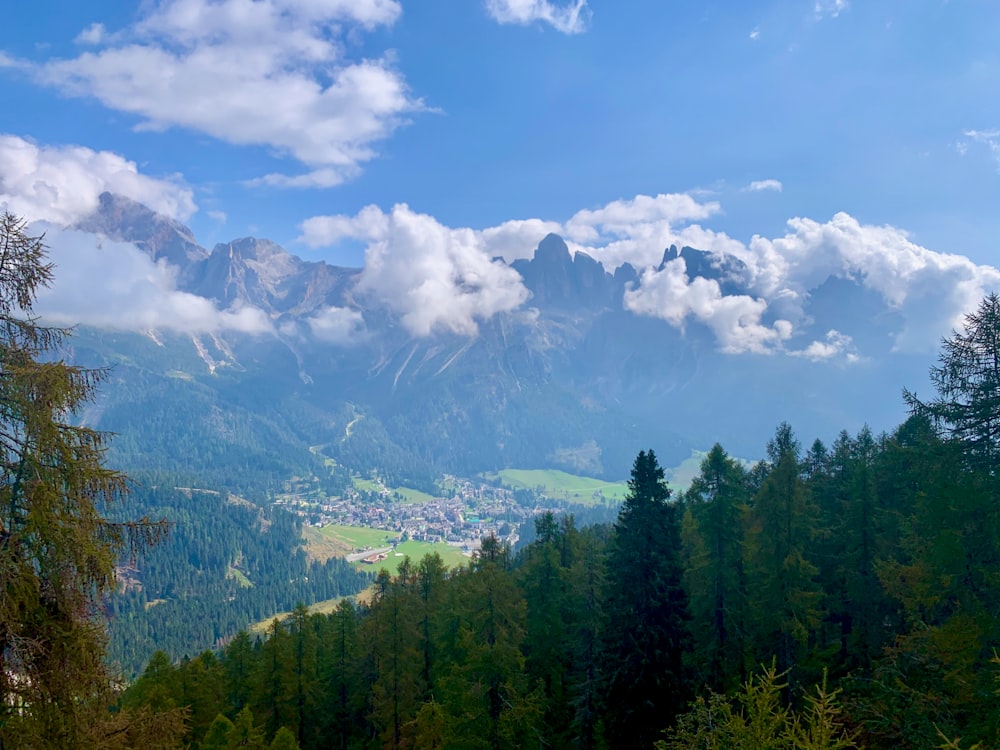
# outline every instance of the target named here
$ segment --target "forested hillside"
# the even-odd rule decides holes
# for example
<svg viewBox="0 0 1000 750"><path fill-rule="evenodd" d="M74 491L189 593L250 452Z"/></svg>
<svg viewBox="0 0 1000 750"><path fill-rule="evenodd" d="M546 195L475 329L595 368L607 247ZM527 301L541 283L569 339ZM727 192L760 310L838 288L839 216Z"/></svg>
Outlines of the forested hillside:
<svg viewBox="0 0 1000 750"><path fill-rule="evenodd" d="M767 446L767 459L746 470L718 445L709 453L689 491L671 498L654 452L640 452L633 466L629 494L615 525L577 529L571 517L539 517L536 540L517 556L490 538L470 567L449 573L435 556L405 565L397 578L380 577L368 607L344 602L332 616L309 616L303 608L257 643L242 633L223 650L178 663L159 653L125 697L125 706L188 707L185 741L199 748L231 747L242 736L245 746L471 748L551 747L800 748L993 748L1000 743L997 649L1000 645L1000 515L996 459L1000 436L1000 298L991 295L946 344L932 378L939 393L929 402L907 393L912 416L891 434L843 433L830 445L817 441L804 448L789 424L781 423Z"/></svg>
<svg viewBox="0 0 1000 750"><path fill-rule="evenodd" d="M240 629L280 611L290 611L299 602L312 602L355 594L370 584L371 576L338 557L320 563L308 560L302 548L301 519L281 509L259 506L223 492L204 490L154 489L137 485L132 492L127 512L166 520L169 525L169 538L120 571L121 590L107 600L106 609L109 622L110 658L130 677L140 670L156 648L182 655L220 646Z"/></svg>

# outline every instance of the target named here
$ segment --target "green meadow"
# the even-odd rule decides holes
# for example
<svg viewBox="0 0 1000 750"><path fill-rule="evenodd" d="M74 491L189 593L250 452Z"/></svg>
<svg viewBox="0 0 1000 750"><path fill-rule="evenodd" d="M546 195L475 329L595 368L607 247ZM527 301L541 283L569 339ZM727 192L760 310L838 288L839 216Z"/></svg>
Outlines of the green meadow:
<svg viewBox="0 0 1000 750"><path fill-rule="evenodd" d="M594 494L599 492L605 500L618 502L624 498L628 489L626 482L609 482L594 478L570 474L559 470L504 469L497 474L486 475L491 479L498 479L506 486L516 489L527 489L539 491L543 495L552 499L593 506L601 501Z"/></svg>
<svg viewBox="0 0 1000 750"><path fill-rule="evenodd" d="M338 525L327 525L318 530L323 536L353 549L362 549L366 547L371 547L375 548L387 546L393 540L399 537L397 532L370 528Z"/></svg>
<svg viewBox="0 0 1000 750"><path fill-rule="evenodd" d="M399 544L394 552L389 551L387 559L376 564L370 565L360 564L361 569L369 569L375 572L385 569L392 575L397 575L399 565L408 555L415 566L425 555L433 553L439 554L446 567L453 568L467 564L470 558L464 556L459 548L443 543L433 543L410 540Z"/></svg>

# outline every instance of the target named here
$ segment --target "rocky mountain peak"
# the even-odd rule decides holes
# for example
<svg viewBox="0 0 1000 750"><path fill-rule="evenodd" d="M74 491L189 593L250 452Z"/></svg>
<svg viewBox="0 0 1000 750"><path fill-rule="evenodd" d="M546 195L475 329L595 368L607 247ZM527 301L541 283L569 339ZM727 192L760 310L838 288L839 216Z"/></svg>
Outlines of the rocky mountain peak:
<svg viewBox="0 0 1000 750"><path fill-rule="evenodd" d="M163 260L182 269L207 258L209 254L207 250L199 245L189 228L129 198L105 191L99 197L98 208L89 216L77 224L76 228L84 231L102 234L114 240L132 243L147 253L155 260Z"/></svg>
<svg viewBox="0 0 1000 750"><path fill-rule="evenodd" d="M531 259L517 259L512 265L521 275L527 288L531 291L533 304L544 307L571 308L582 306L602 307L610 303L614 297L614 278L608 274L600 263L587 254L580 252L573 255L565 242L560 236L550 233L540 242Z"/></svg>

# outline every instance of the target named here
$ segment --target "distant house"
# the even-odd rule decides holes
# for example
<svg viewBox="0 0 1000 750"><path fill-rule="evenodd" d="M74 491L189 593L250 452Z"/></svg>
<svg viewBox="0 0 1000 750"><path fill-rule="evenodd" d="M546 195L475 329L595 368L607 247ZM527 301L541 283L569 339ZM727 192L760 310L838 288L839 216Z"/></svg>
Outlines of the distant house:
<svg viewBox="0 0 1000 750"><path fill-rule="evenodd" d="M377 563L387 559L388 555L383 552L379 552L366 557L362 558L361 562L365 564L373 565Z"/></svg>

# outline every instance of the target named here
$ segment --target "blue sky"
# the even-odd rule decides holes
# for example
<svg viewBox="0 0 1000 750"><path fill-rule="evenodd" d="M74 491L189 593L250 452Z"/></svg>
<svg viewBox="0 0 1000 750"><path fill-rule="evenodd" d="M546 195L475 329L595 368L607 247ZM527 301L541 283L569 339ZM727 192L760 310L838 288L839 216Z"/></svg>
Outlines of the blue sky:
<svg viewBox="0 0 1000 750"><path fill-rule="evenodd" d="M377 262L394 247L414 258L435 231L449 243L510 257L525 253L551 228L611 266L626 260L643 267L671 240L777 258L784 271L761 270L756 289L768 312L740 302L737 324L716 314L717 290L690 290L684 278L649 278L648 290L693 295L680 311L658 297L634 306L674 322L692 314L715 327L722 346L739 352L789 339L772 324L785 314L776 300L803 292L818 269L788 253L827 252L841 274L864 276L891 306L907 304L893 254L899 250L967 286L942 314L946 324L995 280L978 266L997 263L1000 248L1000 5L993 0L783 0L779 2L699 2L580 0L160 0L138 3L35 0L8 6L0 33L0 73L9 103L0 117L0 201L35 218L70 225L102 187L125 193L189 223L204 245L252 234L272 238L300 255L351 265ZM507 291L471 310L471 322L524 300L498 281ZM368 282L394 299L400 290L374 267ZM482 274L482 267L454 260L465 251L446 250L442 262ZM771 333L750 332L748 348L730 338L759 323ZM972 259L959 273L947 253ZM414 217L429 217L416 240Z"/></svg>

